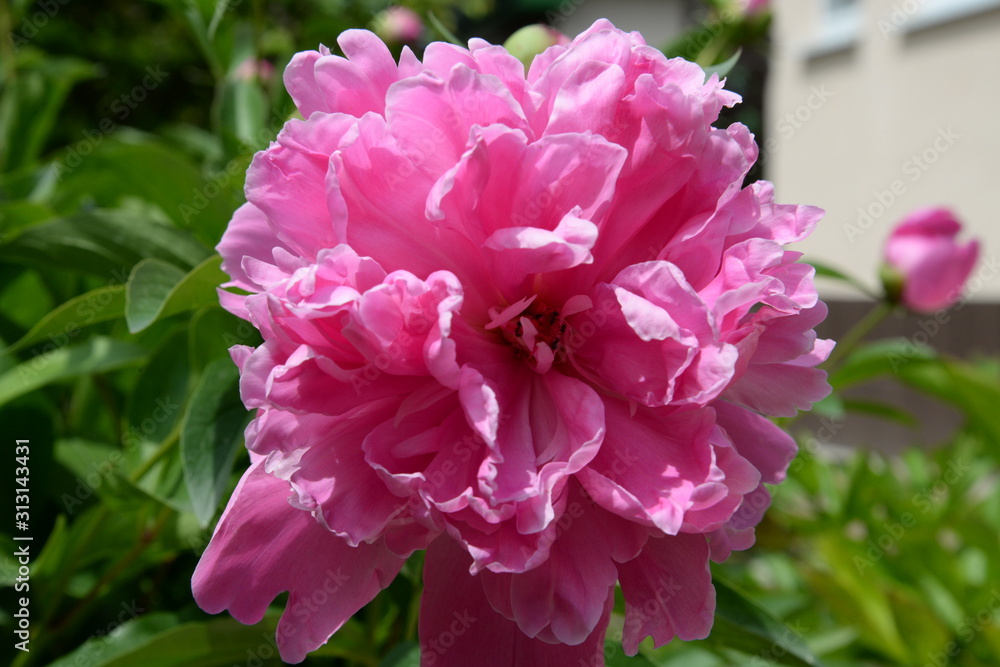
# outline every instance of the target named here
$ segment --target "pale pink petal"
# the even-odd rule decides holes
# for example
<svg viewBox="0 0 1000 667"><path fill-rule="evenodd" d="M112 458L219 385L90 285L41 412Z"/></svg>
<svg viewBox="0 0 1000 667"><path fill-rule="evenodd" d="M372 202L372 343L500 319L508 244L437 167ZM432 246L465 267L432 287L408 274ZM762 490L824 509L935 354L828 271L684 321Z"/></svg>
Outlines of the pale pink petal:
<svg viewBox="0 0 1000 667"><path fill-rule="evenodd" d="M626 614L622 644L627 655L636 655L640 641L647 636L652 636L656 648L670 642L675 636L683 640L703 639L708 636L712 624L715 606L715 592L708 567L709 548L704 536L695 533L649 539L638 558L618 566L620 580L626 603Z"/></svg>
<svg viewBox="0 0 1000 667"><path fill-rule="evenodd" d="M344 240L344 232L347 221L343 217L345 211L339 195L327 192L326 183L330 156L356 121L351 116L318 114L305 121L291 120L278 136L277 145L256 155L247 173L246 192L248 200L265 214L278 238L304 257L314 259L321 248L332 248Z"/></svg>
<svg viewBox="0 0 1000 667"><path fill-rule="evenodd" d="M607 434L601 450L591 464L577 476L590 496L602 507L626 519L653 526L668 534L675 534L680 530L686 511L693 506L696 488L708 480L713 462L712 450L709 440L713 425L710 415L699 410L673 414L660 409L639 408L633 416L623 401L609 401L606 405Z"/></svg>
<svg viewBox="0 0 1000 667"><path fill-rule="evenodd" d="M276 238L263 212L249 203L245 203L236 211L216 249L223 258L222 269L233 279L224 286L231 286L248 291L257 291L257 285L251 282L242 268L244 257L251 257L264 262L273 262L273 252L276 247L291 251L283 242Z"/></svg>

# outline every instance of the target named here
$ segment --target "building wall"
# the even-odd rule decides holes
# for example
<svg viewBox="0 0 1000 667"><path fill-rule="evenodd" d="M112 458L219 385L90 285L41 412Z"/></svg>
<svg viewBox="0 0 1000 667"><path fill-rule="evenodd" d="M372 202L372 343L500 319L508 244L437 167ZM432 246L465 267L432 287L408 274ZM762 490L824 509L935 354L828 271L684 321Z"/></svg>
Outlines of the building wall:
<svg viewBox="0 0 1000 667"><path fill-rule="evenodd" d="M828 212L815 234L797 247L809 257L839 266L874 285L882 245L892 226L913 207L941 204L951 206L984 243L984 260L1000 254L1000 207L996 202L1000 181L1000 0L857 0L857 12L836 13L828 7L837 0L774 0L773 55L767 102L767 177L775 182L780 201L816 204ZM986 263L974 299L1000 300L1000 278L994 264ZM829 297L846 297L849 293L825 283L822 290Z"/></svg>

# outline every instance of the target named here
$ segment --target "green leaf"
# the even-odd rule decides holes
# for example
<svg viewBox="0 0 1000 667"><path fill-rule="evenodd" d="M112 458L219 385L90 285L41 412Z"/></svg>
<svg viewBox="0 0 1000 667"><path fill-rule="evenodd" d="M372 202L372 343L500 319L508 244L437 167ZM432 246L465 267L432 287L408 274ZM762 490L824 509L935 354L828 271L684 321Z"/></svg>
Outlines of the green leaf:
<svg viewBox="0 0 1000 667"><path fill-rule="evenodd" d="M117 501L118 508L127 501L134 508L136 501L145 501L148 497L138 492L135 488L123 475L128 470L125 457L120 447L75 438L57 440L54 444L54 459L75 475L75 486L67 486L62 492L60 505L65 512L72 514L92 496L96 493L104 503L110 505Z"/></svg>
<svg viewBox="0 0 1000 667"><path fill-rule="evenodd" d="M810 265L815 268L817 277L822 277L849 284L860 292L876 301L880 301L881 297L855 278L835 268L821 262L808 258L804 258L802 262Z"/></svg>
<svg viewBox="0 0 1000 667"><path fill-rule="evenodd" d="M239 372L230 359L217 359L207 366L198 385L193 393L183 420L181 436L181 454L185 479L194 512L203 526L207 526L212 518L226 488L234 457L240 445L242 432L247 416L247 411L240 401L238 387Z"/></svg>
<svg viewBox="0 0 1000 667"><path fill-rule="evenodd" d="M728 59L720 63L703 68L707 81L714 74L718 75L719 79L725 78L737 64L742 54L742 46Z"/></svg>
<svg viewBox="0 0 1000 667"><path fill-rule="evenodd" d="M245 146L257 146L266 123L269 104L261 85L255 80L228 80L222 85L221 110L222 123L224 130Z"/></svg>
<svg viewBox="0 0 1000 667"><path fill-rule="evenodd" d="M242 173L229 170L206 177L202 167L187 155L157 139L127 128L121 128L95 148L92 153L76 163L70 154L65 157L55 203L61 210L75 210L84 205L105 209L121 208L130 200L142 201L179 227L187 229L208 248L218 242L242 195ZM195 263L206 255L192 258Z"/></svg>
<svg viewBox="0 0 1000 667"><path fill-rule="evenodd" d="M195 309L218 302L216 287L229 279L221 270L221 257L213 256L208 258L186 275L175 266L156 259L143 260L135 266L128 280L125 316L130 333L138 333L160 319L184 311Z"/></svg>
<svg viewBox="0 0 1000 667"><path fill-rule="evenodd" d="M0 243L0 259L43 269L69 269L124 284L133 266L145 258L156 258L183 268L193 267L211 254L207 248L196 241L190 234L172 226L152 221L134 211L116 210L93 210L60 218L28 228Z"/></svg>
<svg viewBox="0 0 1000 667"><path fill-rule="evenodd" d="M886 339L863 345L854 350L841 366L831 373L829 380L832 386L839 390L884 376L897 374L905 369L938 359L934 350L927 347L916 346L907 339Z"/></svg>
<svg viewBox="0 0 1000 667"><path fill-rule="evenodd" d="M246 345L255 346L261 343L260 334L250 323L238 318L216 305L204 307L193 315L188 328L189 334L188 347L192 368L198 373L215 359L231 359L227 349L235 345Z"/></svg>
<svg viewBox="0 0 1000 667"><path fill-rule="evenodd" d="M249 627L227 616L205 621L184 622L175 614L152 612L119 624L113 619L107 631L98 633L70 654L50 663L49 667L74 667L81 665L97 667L230 667L235 664L274 664L278 654L274 635L281 611L269 610L260 623ZM358 653L354 645L357 633L354 621L349 621L324 646L310 655L315 656L356 657Z"/></svg>
<svg viewBox="0 0 1000 667"><path fill-rule="evenodd" d="M93 65L75 58L57 57L24 47L17 57L18 77L3 81L3 94L0 98L0 173L31 165L37 160L54 126L61 107L73 86L78 82L96 76L97 70ZM6 41L12 35L4 35Z"/></svg>
<svg viewBox="0 0 1000 667"><path fill-rule="evenodd" d="M191 374L186 343L186 332L179 328L156 347L129 393L126 412L128 419L129 442L138 445L130 458L134 465L148 456L157 445L170 437L182 419L182 408L187 397Z"/></svg>
<svg viewBox="0 0 1000 667"><path fill-rule="evenodd" d="M441 21L431 10L427 16L430 24L444 40L453 44L463 47L465 46L461 40L441 22Z"/></svg>
<svg viewBox="0 0 1000 667"><path fill-rule="evenodd" d="M843 407L845 411L867 414L881 418L890 421L894 421L909 427L915 427L919 426L919 421L912 415L906 411L889 404L873 400L855 399L845 399L843 401Z"/></svg>
<svg viewBox="0 0 1000 667"><path fill-rule="evenodd" d="M0 405L53 382L82 375L105 372L136 363L146 358L148 351L136 345L104 337L94 337L80 345L60 348L26 361L0 375Z"/></svg>
<svg viewBox="0 0 1000 667"><path fill-rule="evenodd" d="M44 204L23 199L9 201L0 201L0 241L18 230L26 228L49 219L53 217L52 209Z"/></svg>
<svg viewBox="0 0 1000 667"><path fill-rule="evenodd" d="M773 664L789 665L804 667L816 666L821 664L810 652L804 643L801 636L725 581L715 576L713 580L716 590L716 610L714 626L706 642L721 647L735 649L750 655L757 655Z"/></svg>
<svg viewBox="0 0 1000 667"><path fill-rule="evenodd" d="M606 661L606 667L657 667L650 660L641 654L631 657L624 654L621 650L621 643L617 639L606 641L604 655L609 657Z"/></svg>
<svg viewBox="0 0 1000 667"><path fill-rule="evenodd" d="M968 363L956 360L940 360L935 362L910 363L900 366L898 370L900 378L905 383L957 408L967 417L970 426L980 431L995 445L1000 442L1000 420L996 419L997 407L1000 403L1000 379Z"/></svg>
<svg viewBox="0 0 1000 667"><path fill-rule="evenodd" d="M78 335L84 327L122 317L125 309L125 289L120 285L109 285L78 296L64 303L48 313L26 334L18 341L4 350L3 355L16 352L47 338L54 346L63 346Z"/></svg>
<svg viewBox="0 0 1000 667"><path fill-rule="evenodd" d="M408 641L400 644L387 654L383 660L379 663L379 667L420 667L420 648L418 644L412 641Z"/></svg>

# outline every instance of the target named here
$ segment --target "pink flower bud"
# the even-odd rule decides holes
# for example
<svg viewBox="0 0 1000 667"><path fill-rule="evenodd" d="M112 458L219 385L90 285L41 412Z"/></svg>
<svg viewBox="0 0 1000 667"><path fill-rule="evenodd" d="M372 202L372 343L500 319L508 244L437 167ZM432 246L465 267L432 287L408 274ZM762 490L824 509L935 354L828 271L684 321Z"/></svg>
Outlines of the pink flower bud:
<svg viewBox="0 0 1000 667"><path fill-rule="evenodd" d="M268 82L274 75L274 68L270 61L248 57L236 68L234 75L237 80L246 81L258 80L262 82Z"/></svg>
<svg viewBox="0 0 1000 667"><path fill-rule="evenodd" d="M373 31L386 42L393 43L411 43L416 41L422 34L424 27L419 15L409 8L398 6L394 6L378 13L373 20Z"/></svg>
<svg viewBox="0 0 1000 667"><path fill-rule="evenodd" d="M927 313L952 306L961 295L962 289L977 260L979 249L978 240L971 240L963 245L957 242L956 237L963 227L950 210L943 208L925 208L914 211L895 228L887 241L885 249L885 261L890 274L895 274L896 282L902 285L890 290L908 308L917 312ZM887 286L894 281L886 281Z"/></svg>
<svg viewBox="0 0 1000 667"><path fill-rule="evenodd" d="M770 10L770 0L740 0L740 3L743 8L744 15L752 15Z"/></svg>

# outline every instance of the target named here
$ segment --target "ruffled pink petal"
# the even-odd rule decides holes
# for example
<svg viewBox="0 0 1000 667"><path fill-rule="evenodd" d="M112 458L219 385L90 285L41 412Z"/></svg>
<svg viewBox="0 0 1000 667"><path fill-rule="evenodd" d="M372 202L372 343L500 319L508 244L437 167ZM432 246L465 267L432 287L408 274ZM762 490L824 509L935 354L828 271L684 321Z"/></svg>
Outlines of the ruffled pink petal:
<svg viewBox="0 0 1000 667"><path fill-rule="evenodd" d="M518 524L524 532L536 532L553 519L552 496L560 481L585 467L598 451L605 435L604 403L594 390L579 380L556 373L538 375L524 368L519 379L502 383L503 392L499 395L500 425L495 446L490 449L479 471L480 489L485 497L496 503L529 501L519 514Z"/></svg>
<svg viewBox="0 0 1000 667"><path fill-rule="evenodd" d="M420 619L421 667L465 667L469 665L480 667L559 667L581 664L603 667L604 638L613 604L613 587L606 588L600 617L589 636L574 646L556 645L527 637L516 624L495 611L483 591L481 576L468 575L470 557L447 537L442 537L429 546L425 559L424 582Z"/></svg>
<svg viewBox="0 0 1000 667"><path fill-rule="evenodd" d="M618 576L616 561L630 560L639 554L648 537L648 532L643 528L609 515L599 508L592 506L574 489L570 494L566 509L559 521L560 533L545 562L526 572L515 574L500 574L486 573L487 578L501 578L493 587L509 587L511 616L526 635L574 646L584 642L599 625L609 590L614 584Z"/></svg>
<svg viewBox="0 0 1000 667"><path fill-rule="evenodd" d="M710 415L702 411L672 413L659 409L639 408L633 416L624 401L606 401L607 434L601 450L588 467L577 475L589 495L602 507L626 519L653 526L668 534L675 534L680 530L686 511L694 505L696 488L708 481L713 463L712 449L709 440L713 425Z"/></svg>
<svg viewBox="0 0 1000 667"><path fill-rule="evenodd" d="M327 192L327 174L330 156L357 121L353 117L340 114L318 114L305 121L291 120L278 136L277 145L256 155L247 173L246 188L247 199L265 214L277 236L303 257L314 259L321 248L331 248L345 240L346 209L338 192Z"/></svg>
<svg viewBox="0 0 1000 667"><path fill-rule="evenodd" d="M715 409L717 422L727 433L737 451L752 463L756 469L760 471L762 481L771 484L776 484L784 481L787 469L797 452L797 445L794 439L771 421L756 413L724 401L717 401L711 405Z"/></svg>
<svg viewBox="0 0 1000 667"><path fill-rule="evenodd" d="M474 278L483 274L483 267L475 261L478 257L476 248L460 235L443 235L434 231L425 217L425 203L434 181L423 172L426 155L404 151L381 117L370 113L358 121L357 133L350 136L332 160L339 191L346 202L348 213L347 240L358 253L372 257L390 271L404 269L422 277L440 269L450 269L463 281L475 286L478 282ZM426 144L422 149L429 152L434 144Z"/></svg>
<svg viewBox="0 0 1000 667"><path fill-rule="evenodd" d="M302 662L307 654L322 645L355 613L392 581L404 562L379 543L351 547L318 524L309 512L294 508L288 502L289 484L264 472L259 460L245 473L231 499L193 575L192 586L197 603L211 614L227 609L241 623L254 624L261 620L272 600L283 591L290 591L288 602L277 629L277 642L283 660L290 663ZM311 558L302 558L303 554L314 554Z"/></svg>
<svg viewBox="0 0 1000 667"><path fill-rule="evenodd" d="M284 71L283 78L284 84L299 111L303 117L307 118L317 111L330 112L331 109L327 103L323 90L317 86L315 78L315 66L318 60L325 56L329 56L329 50L322 46L320 51L306 51L295 54Z"/></svg>
<svg viewBox="0 0 1000 667"><path fill-rule="evenodd" d="M469 67L458 64L443 79L428 72L399 82L389 90L386 100L386 116L391 132L396 138L403 152L425 174L434 180L457 163L469 144L469 134L473 127L497 124L516 129L525 127L526 122L520 106L507 89L494 77L480 75Z"/></svg>
<svg viewBox="0 0 1000 667"><path fill-rule="evenodd" d="M223 258L222 269L233 279L224 287L235 287L248 291L257 291L257 285L249 280L242 266L245 257L251 257L264 262L273 262L273 252L276 247L291 252L290 248L275 237L264 213L249 203L245 203L236 211L216 249Z"/></svg>
<svg viewBox="0 0 1000 667"><path fill-rule="evenodd" d="M648 262L623 270L612 285L600 285L595 295L595 311L608 314L607 321L573 354L574 361L610 388L631 399L648 406L706 404L722 391L733 375L738 351L718 341L714 322L705 302L690 288L677 268L665 262ZM587 318L585 312L570 320L574 327Z"/></svg>
<svg viewBox="0 0 1000 667"><path fill-rule="evenodd" d="M638 558L618 566L621 586L626 602L626 615L622 642L626 655L636 655L640 641L649 635L657 648L677 637L685 641L707 638L712 625L715 607L715 591L708 566L709 548L704 536L695 533L649 539Z"/></svg>
<svg viewBox="0 0 1000 667"><path fill-rule="evenodd" d="M361 444L373 427L384 420L392 408L383 407L355 419L344 420L317 415L295 415L272 410L257 420L260 424L248 446L258 453L268 454L265 467L268 472L288 481L297 493L296 506L308 510L318 510L317 518L329 530L344 538L353 547L380 537L390 521L401 515L407 508L407 500L391 494L365 459Z"/></svg>
<svg viewBox="0 0 1000 667"><path fill-rule="evenodd" d="M317 61L315 67L315 79L326 100L329 109L359 117L369 112L384 113L385 94L389 87L399 79L396 63L386 45L374 34L366 30L347 30L338 37L338 43L347 58L328 56Z"/></svg>
<svg viewBox="0 0 1000 667"><path fill-rule="evenodd" d="M707 533L712 561L719 563L728 559L733 551L739 551L749 549L755 543L755 526L759 523L770 504L771 496L762 483L757 489L745 495L740 505L723 527Z"/></svg>

